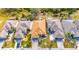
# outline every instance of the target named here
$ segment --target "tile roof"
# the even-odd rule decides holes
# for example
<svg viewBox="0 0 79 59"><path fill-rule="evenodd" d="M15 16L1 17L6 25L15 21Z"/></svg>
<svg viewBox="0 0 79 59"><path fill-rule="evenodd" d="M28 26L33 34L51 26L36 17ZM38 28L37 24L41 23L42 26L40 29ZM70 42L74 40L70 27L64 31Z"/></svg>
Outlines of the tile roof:
<svg viewBox="0 0 79 59"><path fill-rule="evenodd" d="M38 36L38 34L46 34L46 24L45 19L41 20L34 20L32 26L32 36Z"/></svg>

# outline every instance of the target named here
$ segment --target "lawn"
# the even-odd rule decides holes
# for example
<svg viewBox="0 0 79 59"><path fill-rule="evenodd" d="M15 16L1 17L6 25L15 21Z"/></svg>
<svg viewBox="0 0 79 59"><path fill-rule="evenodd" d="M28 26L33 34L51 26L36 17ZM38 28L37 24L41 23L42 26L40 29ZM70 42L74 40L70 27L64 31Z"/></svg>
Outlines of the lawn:
<svg viewBox="0 0 79 59"><path fill-rule="evenodd" d="M57 48L57 41L55 40L51 41L50 42L50 48Z"/></svg>
<svg viewBox="0 0 79 59"><path fill-rule="evenodd" d="M48 48L49 46L49 40L46 38L42 39L42 40L38 42L38 46L42 48Z"/></svg>
<svg viewBox="0 0 79 59"><path fill-rule="evenodd" d="M25 38L23 38L20 44L21 46L21 48L31 48L32 46L31 38L31 34L27 34Z"/></svg>
<svg viewBox="0 0 79 59"><path fill-rule="evenodd" d="M3 44L2 47L3 48L14 48L15 46L15 42L14 37L15 33L10 41L9 35L7 35L6 39Z"/></svg>
<svg viewBox="0 0 79 59"><path fill-rule="evenodd" d="M14 48L15 46L15 42L13 41L7 40L5 41L4 42L2 48Z"/></svg>
<svg viewBox="0 0 79 59"><path fill-rule="evenodd" d="M57 42L55 40L51 41L47 38L42 39L39 43L38 41L38 46L42 48L57 48Z"/></svg>
<svg viewBox="0 0 79 59"><path fill-rule="evenodd" d="M64 48L75 48L76 41L74 40L69 40L65 39L63 45L64 43Z"/></svg>

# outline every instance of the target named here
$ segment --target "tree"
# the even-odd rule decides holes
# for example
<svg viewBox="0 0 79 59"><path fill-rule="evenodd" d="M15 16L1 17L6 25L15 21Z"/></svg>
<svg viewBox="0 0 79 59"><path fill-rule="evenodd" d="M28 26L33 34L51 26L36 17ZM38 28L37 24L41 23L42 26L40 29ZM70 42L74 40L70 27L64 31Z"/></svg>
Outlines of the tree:
<svg viewBox="0 0 79 59"><path fill-rule="evenodd" d="M69 40L74 38L74 35L70 32L66 32L65 34L65 38L69 39Z"/></svg>

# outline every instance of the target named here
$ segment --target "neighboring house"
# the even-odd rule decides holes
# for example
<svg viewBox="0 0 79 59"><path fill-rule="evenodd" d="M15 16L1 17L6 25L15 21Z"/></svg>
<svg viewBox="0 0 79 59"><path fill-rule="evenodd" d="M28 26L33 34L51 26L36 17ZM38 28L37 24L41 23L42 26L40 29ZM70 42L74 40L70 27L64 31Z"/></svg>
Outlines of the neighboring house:
<svg viewBox="0 0 79 59"><path fill-rule="evenodd" d="M79 21L69 20L63 20L62 23L64 31L65 32L71 32L69 33L74 34L75 37L79 37L79 34L78 31L79 33L78 26L79 28L78 23Z"/></svg>
<svg viewBox="0 0 79 59"><path fill-rule="evenodd" d="M64 31L65 32L69 32L74 35L74 39L75 39L79 40L79 20L63 20L62 23Z"/></svg>
<svg viewBox="0 0 79 59"><path fill-rule="evenodd" d="M3 29L0 34L0 41L2 41L6 39L6 34L7 36L8 32L12 32L10 31L11 27L14 27L14 23L15 25L17 21L15 20L7 20L3 27Z"/></svg>
<svg viewBox="0 0 79 59"><path fill-rule="evenodd" d="M41 19L38 18L37 20L33 20L32 25L32 32L31 30L32 37L31 35L32 39L32 49L38 49L38 41L40 37L40 35L44 35L45 36L47 34L46 31L47 33L46 28L46 19L44 18L39 18Z"/></svg>
<svg viewBox="0 0 79 59"><path fill-rule="evenodd" d="M62 22L61 22L65 33L66 32L70 32L74 34L75 34L76 30L75 32L76 28L77 27L75 27L73 22L75 21L71 20L62 20Z"/></svg>
<svg viewBox="0 0 79 59"><path fill-rule="evenodd" d="M18 40L24 37L24 35L28 34L27 33L27 29L28 29L32 30L30 29L31 23L31 21L20 21L16 29L15 39L16 37Z"/></svg>
<svg viewBox="0 0 79 59"><path fill-rule="evenodd" d="M35 37L39 35L40 34L45 34L46 36L46 21L44 20L34 20L32 26L32 37Z"/></svg>
<svg viewBox="0 0 79 59"><path fill-rule="evenodd" d="M75 35L75 37L79 37L79 20L75 20L77 21L74 21L75 26L77 31Z"/></svg>
<svg viewBox="0 0 79 59"><path fill-rule="evenodd" d="M62 39L64 35L62 26L60 20L47 20L47 25L48 33L54 37L55 39L60 40ZM52 39L51 39L49 40L54 40Z"/></svg>

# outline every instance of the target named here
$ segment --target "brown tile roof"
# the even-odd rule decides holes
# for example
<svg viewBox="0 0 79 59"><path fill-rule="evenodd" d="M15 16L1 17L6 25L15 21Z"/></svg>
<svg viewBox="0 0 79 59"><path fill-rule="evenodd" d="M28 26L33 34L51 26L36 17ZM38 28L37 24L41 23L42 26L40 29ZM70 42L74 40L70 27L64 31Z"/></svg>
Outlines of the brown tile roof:
<svg viewBox="0 0 79 59"><path fill-rule="evenodd" d="M37 34L42 34L40 33L46 34L46 24L45 19L41 20L34 20L32 26L32 37L37 36L39 35Z"/></svg>

